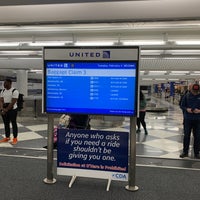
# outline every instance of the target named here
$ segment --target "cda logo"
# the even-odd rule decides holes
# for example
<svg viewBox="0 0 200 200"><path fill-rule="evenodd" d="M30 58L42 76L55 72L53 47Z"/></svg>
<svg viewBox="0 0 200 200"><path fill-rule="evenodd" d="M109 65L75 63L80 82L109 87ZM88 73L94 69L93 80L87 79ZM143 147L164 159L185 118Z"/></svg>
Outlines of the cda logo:
<svg viewBox="0 0 200 200"><path fill-rule="evenodd" d="M115 173L113 174L112 175L112 179L119 180L124 180L124 181L128 180L128 175L123 173Z"/></svg>

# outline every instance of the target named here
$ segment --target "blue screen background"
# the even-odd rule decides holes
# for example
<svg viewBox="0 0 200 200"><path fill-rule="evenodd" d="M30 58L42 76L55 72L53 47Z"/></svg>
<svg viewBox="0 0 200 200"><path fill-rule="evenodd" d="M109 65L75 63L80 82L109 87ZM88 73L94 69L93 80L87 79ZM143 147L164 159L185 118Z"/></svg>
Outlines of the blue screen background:
<svg viewBox="0 0 200 200"><path fill-rule="evenodd" d="M94 62L90 61L84 62L70 62L66 61L60 62L61 61L49 62L45 63L46 70L45 91L45 108L47 113L78 113L89 114L112 115L116 115L131 116L136 115L135 103L136 93L136 82L137 84L136 76L137 62Z"/></svg>

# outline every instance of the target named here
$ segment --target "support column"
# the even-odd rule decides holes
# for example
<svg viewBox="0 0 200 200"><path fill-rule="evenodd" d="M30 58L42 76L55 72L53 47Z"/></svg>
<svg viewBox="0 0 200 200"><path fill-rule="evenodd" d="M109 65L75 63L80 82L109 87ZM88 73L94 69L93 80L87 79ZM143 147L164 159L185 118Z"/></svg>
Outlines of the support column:
<svg viewBox="0 0 200 200"><path fill-rule="evenodd" d="M16 87L20 93L24 94L24 97L27 97L28 95L28 71L26 70L17 70L16 72L17 76Z"/></svg>
<svg viewBox="0 0 200 200"><path fill-rule="evenodd" d="M129 160L128 179L128 184L125 188L130 191L137 191L139 189L138 186L135 185L136 173L136 117L130 117L130 141L129 156L130 154Z"/></svg>
<svg viewBox="0 0 200 200"><path fill-rule="evenodd" d="M44 183L48 184L52 184L56 183L56 179L54 178L53 165L54 161L53 156L53 140L54 124L54 115L52 114L48 114L48 130L47 135L48 133L47 150L47 178L43 179Z"/></svg>

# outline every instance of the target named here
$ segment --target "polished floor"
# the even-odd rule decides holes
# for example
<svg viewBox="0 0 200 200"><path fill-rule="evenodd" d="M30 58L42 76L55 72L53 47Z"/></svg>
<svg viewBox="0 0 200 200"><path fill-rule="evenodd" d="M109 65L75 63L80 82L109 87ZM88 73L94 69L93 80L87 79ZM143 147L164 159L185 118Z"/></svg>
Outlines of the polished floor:
<svg viewBox="0 0 200 200"><path fill-rule="evenodd" d="M143 165L169 167L180 167L200 169L200 160L194 159L192 148L192 139L191 142L191 151L188 158L182 159L178 157L182 150L183 131L182 122L182 113L180 109L177 104L174 104L164 99L160 98L151 97L150 104L155 104L157 108L166 108L169 110L165 112L146 112L146 120L148 131L148 135L145 135L143 129L140 134L136 134L136 145L137 165ZM18 120L19 132L19 141L17 145L13 146L9 143L1 143L0 145L1 155L14 156L26 156L42 158L46 159L46 151L43 147L47 144L47 120L42 119L26 118L20 118L20 116ZM107 130L122 131L129 131L130 127L129 118L126 118L122 126L113 128L107 128ZM2 120L0 122L0 139L4 137L4 132Z"/></svg>

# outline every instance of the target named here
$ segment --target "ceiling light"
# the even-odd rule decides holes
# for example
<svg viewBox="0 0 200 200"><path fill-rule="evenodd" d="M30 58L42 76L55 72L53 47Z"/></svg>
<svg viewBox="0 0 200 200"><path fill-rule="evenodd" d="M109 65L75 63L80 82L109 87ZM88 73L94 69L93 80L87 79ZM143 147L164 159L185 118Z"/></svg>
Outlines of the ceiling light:
<svg viewBox="0 0 200 200"><path fill-rule="evenodd" d="M149 74L164 74L168 71L149 71Z"/></svg>
<svg viewBox="0 0 200 200"><path fill-rule="evenodd" d="M94 42L96 41L92 42L77 42L76 41L75 46L110 46L114 44L113 42L98 41Z"/></svg>
<svg viewBox="0 0 200 200"><path fill-rule="evenodd" d="M28 43L29 46L61 46L65 45L66 41L49 41L47 42L36 42Z"/></svg>
<svg viewBox="0 0 200 200"><path fill-rule="evenodd" d="M164 78L155 78L155 80L167 80Z"/></svg>
<svg viewBox="0 0 200 200"><path fill-rule="evenodd" d="M195 55L193 54L197 55L200 55L200 50L189 50L191 49L185 50L186 49L182 50L167 50L167 52L173 55Z"/></svg>
<svg viewBox="0 0 200 200"><path fill-rule="evenodd" d="M172 78L167 79L170 81L178 81L180 79Z"/></svg>
<svg viewBox="0 0 200 200"><path fill-rule="evenodd" d="M158 55L159 55L164 51L160 50L141 50L141 55L143 56L147 55L145 56L151 55L155 55L153 56Z"/></svg>
<svg viewBox="0 0 200 200"><path fill-rule="evenodd" d="M36 69L33 69L29 70L29 72L42 72L42 70Z"/></svg>
<svg viewBox="0 0 200 200"><path fill-rule="evenodd" d="M181 56L175 56L177 57L173 56L163 56L162 59L171 60L199 60L200 58L200 57L196 56L195 57L191 55L190 57L188 56L183 56L185 55ZM158 57L157 58L158 60Z"/></svg>
<svg viewBox="0 0 200 200"><path fill-rule="evenodd" d="M142 80L147 80L145 81L154 80L151 78L142 78Z"/></svg>
<svg viewBox="0 0 200 200"><path fill-rule="evenodd" d="M194 76L199 76L200 74L196 73L192 73L189 75Z"/></svg>
<svg viewBox="0 0 200 200"><path fill-rule="evenodd" d="M184 41L178 40L176 42L177 45L200 45L200 40L195 40L197 41L193 40L184 40L186 41L182 40Z"/></svg>
<svg viewBox="0 0 200 200"><path fill-rule="evenodd" d="M1 41L0 46L19 46L20 43L18 42L2 42Z"/></svg>
<svg viewBox="0 0 200 200"><path fill-rule="evenodd" d="M37 60L41 60L41 58L39 57L14 57L16 58L12 57L14 58L8 58L11 60L34 60L32 59ZM5 59L4 57L3 59Z"/></svg>
<svg viewBox="0 0 200 200"><path fill-rule="evenodd" d="M22 56L25 55L29 56L27 55L42 55L42 52L40 51L30 51L32 50L20 51L22 50L16 51L9 50L7 51L0 51L0 56L3 56L1 55L5 56L6 54L6 56L11 55L9 56L13 55L12 56L18 55Z"/></svg>
<svg viewBox="0 0 200 200"><path fill-rule="evenodd" d="M42 74L42 70L38 70L36 69L34 70L32 69L28 71L31 73Z"/></svg>
<svg viewBox="0 0 200 200"><path fill-rule="evenodd" d="M123 44L126 45L163 45L166 43L164 41L160 40L137 40L133 41L124 41Z"/></svg>
<svg viewBox="0 0 200 200"><path fill-rule="evenodd" d="M185 76L187 74L185 73L171 73L168 75L179 76Z"/></svg>
<svg viewBox="0 0 200 200"><path fill-rule="evenodd" d="M189 73L189 71L171 71L171 75L173 73L174 74L178 74Z"/></svg>

